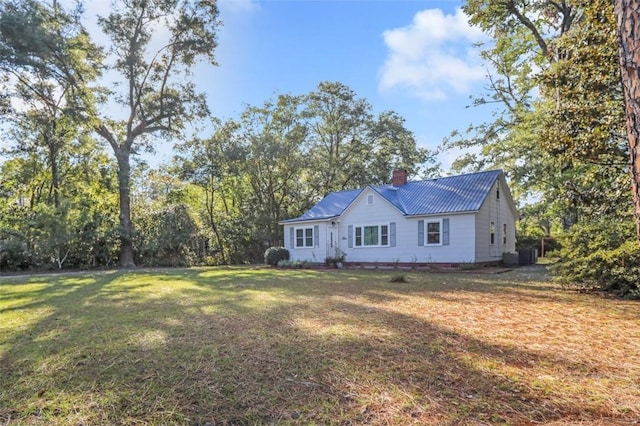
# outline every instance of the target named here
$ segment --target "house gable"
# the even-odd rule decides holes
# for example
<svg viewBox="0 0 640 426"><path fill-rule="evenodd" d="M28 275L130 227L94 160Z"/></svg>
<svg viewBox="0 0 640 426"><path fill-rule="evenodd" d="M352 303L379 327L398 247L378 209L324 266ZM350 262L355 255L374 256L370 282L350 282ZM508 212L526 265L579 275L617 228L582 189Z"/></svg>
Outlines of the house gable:
<svg viewBox="0 0 640 426"><path fill-rule="evenodd" d="M346 254L347 262L352 261L386 262L392 259L402 241L398 236L398 232L403 229L405 220L403 214L398 209L368 186L345 211L340 219L341 248Z"/></svg>
<svg viewBox="0 0 640 426"><path fill-rule="evenodd" d="M349 211L354 209L357 206L365 205L374 209L379 208L382 202L383 204L395 210L398 217L404 216L404 212L397 207L394 203L390 202L388 198L376 191L375 187L369 185L363 189L344 210L341 215L343 217L347 215Z"/></svg>

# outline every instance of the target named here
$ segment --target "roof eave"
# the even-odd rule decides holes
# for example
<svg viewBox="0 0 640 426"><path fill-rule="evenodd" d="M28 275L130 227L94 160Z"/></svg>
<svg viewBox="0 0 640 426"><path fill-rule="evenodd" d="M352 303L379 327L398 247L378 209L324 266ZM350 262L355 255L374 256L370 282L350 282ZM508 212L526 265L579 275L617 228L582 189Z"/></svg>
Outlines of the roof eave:
<svg viewBox="0 0 640 426"><path fill-rule="evenodd" d="M422 213L406 214L405 217L424 217L437 216L448 215L469 214L473 214L479 212L479 210L474 210L452 211L446 211L430 213Z"/></svg>
<svg viewBox="0 0 640 426"><path fill-rule="evenodd" d="M323 222L338 218L341 215L335 215L333 216L326 217L320 218L311 218L303 219L299 218L282 220L278 222L279 225L283 225L295 223L312 222Z"/></svg>

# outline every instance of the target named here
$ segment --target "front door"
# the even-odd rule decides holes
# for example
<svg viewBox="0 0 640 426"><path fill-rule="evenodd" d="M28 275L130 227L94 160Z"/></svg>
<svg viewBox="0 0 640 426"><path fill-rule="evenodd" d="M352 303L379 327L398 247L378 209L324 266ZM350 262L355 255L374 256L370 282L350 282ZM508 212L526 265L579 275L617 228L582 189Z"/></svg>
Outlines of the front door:
<svg viewBox="0 0 640 426"><path fill-rule="evenodd" d="M339 241L339 235L338 231L339 229L338 225L333 221L327 228L327 248L326 257L331 258L336 257L336 253L338 253Z"/></svg>

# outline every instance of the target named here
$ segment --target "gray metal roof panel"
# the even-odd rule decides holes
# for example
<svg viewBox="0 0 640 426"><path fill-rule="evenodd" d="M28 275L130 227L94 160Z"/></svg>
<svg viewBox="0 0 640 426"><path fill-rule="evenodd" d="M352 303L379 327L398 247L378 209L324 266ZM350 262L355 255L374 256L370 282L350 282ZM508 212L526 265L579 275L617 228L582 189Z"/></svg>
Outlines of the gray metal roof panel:
<svg viewBox="0 0 640 426"><path fill-rule="evenodd" d="M479 210L496 180L502 172L500 169L491 171L426 180L409 182L399 187L387 186L374 187L379 193L406 215L424 215L460 212L470 212Z"/></svg>
<svg viewBox="0 0 640 426"><path fill-rule="evenodd" d="M414 216L478 211L502 172L500 169L490 171L418 181L411 181L399 187L388 185L381 186L375 185L369 186L405 215ZM363 190L357 189L331 193L300 217L283 221L280 223L314 220L327 220L341 215Z"/></svg>
<svg viewBox="0 0 640 426"><path fill-rule="evenodd" d="M330 193L314 206L298 218L281 221L281 223L288 222L292 222L312 220L324 220L339 216L357 196L362 190L358 189Z"/></svg>

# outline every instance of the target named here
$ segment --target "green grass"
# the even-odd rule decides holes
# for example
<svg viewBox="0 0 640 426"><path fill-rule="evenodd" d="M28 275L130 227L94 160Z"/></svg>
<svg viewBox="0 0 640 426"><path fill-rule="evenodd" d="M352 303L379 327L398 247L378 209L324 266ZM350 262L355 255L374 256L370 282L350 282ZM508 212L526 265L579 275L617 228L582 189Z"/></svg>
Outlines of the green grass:
<svg viewBox="0 0 640 426"><path fill-rule="evenodd" d="M640 418L640 304L564 291L548 281L541 271L527 268L499 275L406 272L407 283L390 283L397 272L350 270L313 271L254 268L207 268L199 269L125 271L79 274L0 278L0 425L106 425L369 424L481 425L486 424L630 424Z"/></svg>

